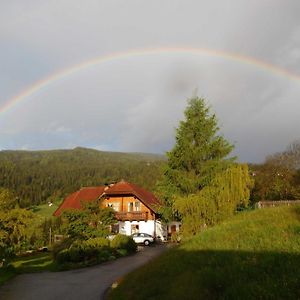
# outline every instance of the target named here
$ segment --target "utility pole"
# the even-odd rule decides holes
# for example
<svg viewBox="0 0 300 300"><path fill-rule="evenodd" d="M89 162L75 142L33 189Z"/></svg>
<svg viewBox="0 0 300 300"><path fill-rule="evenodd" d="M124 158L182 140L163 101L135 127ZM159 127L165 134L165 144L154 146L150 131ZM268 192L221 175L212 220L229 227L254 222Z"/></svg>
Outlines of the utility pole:
<svg viewBox="0 0 300 300"><path fill-rule="evenodd" d="M52 229L50 226L49 231L49 246L51 246L52 242Z"/></svg>

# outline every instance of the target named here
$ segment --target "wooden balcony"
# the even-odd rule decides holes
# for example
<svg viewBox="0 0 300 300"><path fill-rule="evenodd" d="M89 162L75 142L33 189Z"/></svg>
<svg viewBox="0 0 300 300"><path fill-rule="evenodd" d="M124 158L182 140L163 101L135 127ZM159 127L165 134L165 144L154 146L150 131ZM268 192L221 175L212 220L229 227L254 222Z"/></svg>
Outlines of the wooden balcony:
<svg viewBox="0 0 300 300"><path fill-rule="evenodd" d="M116 212L115 215L116 219L120 221L147 221L148 219L148 212L142 212L136 211L134 212Z"/></svg>

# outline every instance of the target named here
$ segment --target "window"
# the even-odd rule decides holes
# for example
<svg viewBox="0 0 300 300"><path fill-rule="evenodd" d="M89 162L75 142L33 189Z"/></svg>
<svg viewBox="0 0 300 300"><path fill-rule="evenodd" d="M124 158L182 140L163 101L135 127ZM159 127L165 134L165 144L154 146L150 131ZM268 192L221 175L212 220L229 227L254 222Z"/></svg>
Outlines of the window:
<svg viewBox="0 0 300 300"><path fill-rule="evenodd" d="M133 210L133 202L129 202L131 203L128 203L128 212L132 212Z"/></svg>
<svg viewBox="0 0 300 300"><path fill-rule="evenodd" d="M140 203L141 202L137 201L135 203L135 211L140 211Z"/></svg>
<svg viewBox="0 0 300 300"><path fill-rule="evenodd" d="M116 203L109 203L108 202L107 207L109 207L115 210L115 211L119 211L120 205L120 203L118 202L114 202Z"/></svg>
<svg viewBox="0 0 300 300"><path fill-rule="evenodd" d="M120 209L120 204L121 203L117 202L113 204L113 208L115 211L119 211Z"/></svg>

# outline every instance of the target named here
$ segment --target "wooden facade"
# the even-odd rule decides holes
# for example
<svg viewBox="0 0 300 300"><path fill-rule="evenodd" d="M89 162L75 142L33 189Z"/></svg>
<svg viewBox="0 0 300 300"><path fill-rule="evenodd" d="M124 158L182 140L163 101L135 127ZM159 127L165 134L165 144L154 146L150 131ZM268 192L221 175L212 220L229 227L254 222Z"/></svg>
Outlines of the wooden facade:
<svg viewBox="0 0 300 300"><path fill-rule="evenodd" d="M100 205L103 207L110 207L114 209L116 213L117 220L122 221L139 221L143 220L146 221L151 220L155 220L155 213L136 197L131 195L120 195L116 196L107 196L102 200Z"/></svg>

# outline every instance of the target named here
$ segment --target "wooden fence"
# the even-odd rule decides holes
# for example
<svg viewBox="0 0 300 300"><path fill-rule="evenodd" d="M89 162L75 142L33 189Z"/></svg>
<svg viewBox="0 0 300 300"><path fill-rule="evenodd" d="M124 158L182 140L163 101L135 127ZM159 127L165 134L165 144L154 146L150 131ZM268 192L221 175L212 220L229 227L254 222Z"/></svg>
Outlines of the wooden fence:
<svg viewBox="0 0 300 300"><path fill-rule="evenodd" d="M300 205L300 200L279 200L277 201L259 201L257 204L257 208L272 207L280 206L287 205L285 206L296 205Z"/></svg>

